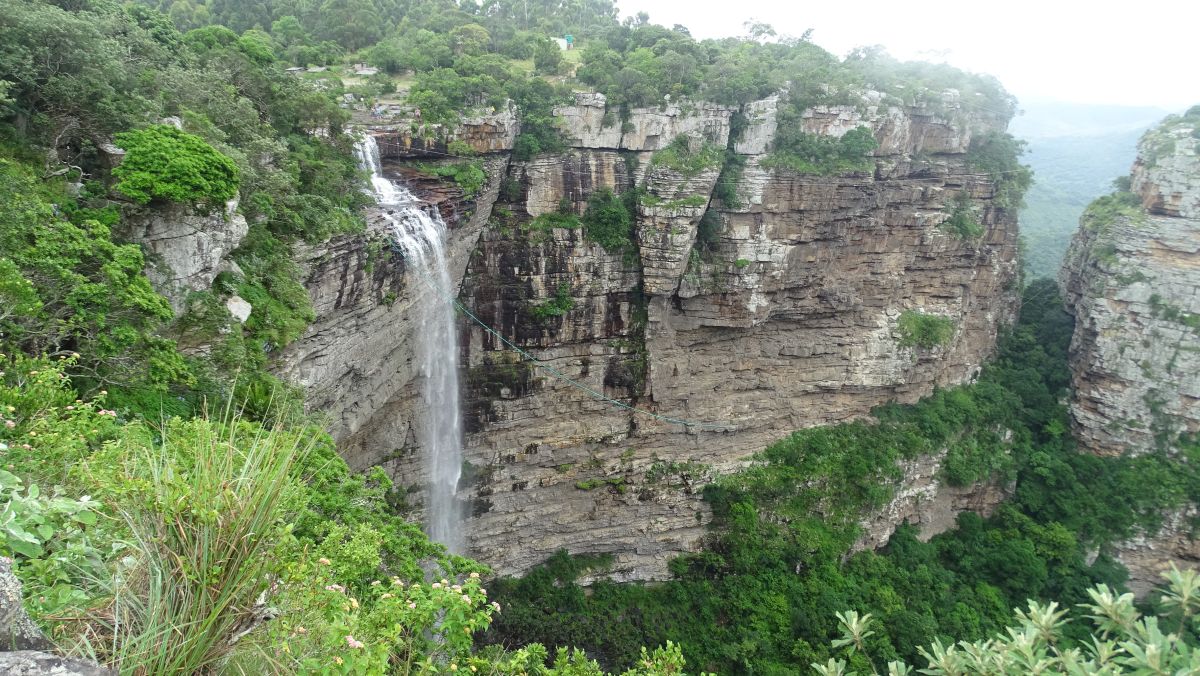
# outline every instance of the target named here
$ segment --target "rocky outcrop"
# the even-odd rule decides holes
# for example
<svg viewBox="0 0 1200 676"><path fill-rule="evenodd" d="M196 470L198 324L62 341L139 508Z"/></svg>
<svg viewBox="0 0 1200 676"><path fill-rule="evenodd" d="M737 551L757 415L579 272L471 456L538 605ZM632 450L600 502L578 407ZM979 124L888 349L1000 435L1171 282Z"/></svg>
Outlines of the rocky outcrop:
<svg viewBox="0 0 1200 676"><path fill-rule="evenodd" d="M22 598L22 584L12 570L12 560L0 555L0 674L15 676L108 676L113 673L90 662L65 658L45 651L51 650L53 646L24 610Z"/></svg>
<svg viewBox="0 0 1200 676"><path fill-rule="evenodd" d="M940 480L939 473L946 451L937 454L901 461L900 467L903 474L895 489L893 497L884 507L860 522L862 533L851 551L875 549L886 545L898 526L902 524L916 525L919 539L924 541L956 527L958 514L968 511L976 512L985 517L991 516L997 506L1011 495L1013 487L992 482L986 482L969 486L952 486Z"/></svg>
<svg viewBox="0 0 1200 676"><path fill-rule="evenodd" d="M814 108L804 115L805 130L833 136L867 125L880 144L869 170L825 176L768 168L763 161L777 134L779 97L747 105L741 137L730 140L734 108L677 101L620 115L597 94L582 94L556 111L569 148L510 162L515 120L469 121L458 130L428 134L412 124L375 129L386 170L442 214L450 228L449 264L461 301L471 314L459 324L466 439L461 498L469 503L468 552L503 573L523 572L558 549L614 555L613 579L657 579L666 575L669 558L698 548L709 514L696 489L710 476L742 467L750 455L795 429L863 417L878 403L914 401L934 388L969 381L993 349L998 325L1012 321L1016 307L1016 231L1014 214L996 205L992 180L969 167L965 155L973 135L1002 127L1003 121L964 112L952 95L934 107L894 108L872 98L859 107ZM384 247L384 224L375 216L366 236L343 236L303 252L308 287L319 319L278 357L279 372L306 389L309 409L323 412L343 454L356 469L382 464L402 486L420 487L426 476L413 427L424 409L413 348L422 304L438 302ZM954 510L986 507L1000 497L995 487L958 491L936 486L937 457L915 468L887 513L867 524L873 546L903 520L925 521L932 530L951 521ZM590 195L603 188L638 197L628 242L596 243L569 215L584 216ZM437 161L455 139L472 145L489 178L474 199L403 160ZM951 341L931 348L900 347L899 318L907 310L939 314L956 323ZM985 232L978 238L963 238L942 227L953 211L967 208ZM740 171L722 172L726 148L741 156ZM526 360L476 318L537 361Z"/></svg>
<svg viewBox="0 0 1200 676"><path fill-rule="evenodd" d="M28 650L40 651L49 649L53 646L29 617L24 608L22 597L22 584L12 570L12 559L0 555L0 652Z"/></svg>
<svg viewBox="0 0 1200 676"><path fill-rule="evenodd" d="M1110 554L1125 566L1130 576L1126 585L1139 599L1165 583L1163 575L1174 566L1180 569L1200 569L1200 540L1195 539L1192 525L1197 515L1195 505L1167 515L1157 533L1140 535L1112 546Z"/></svg>
<svg viewBox="0 0 1200 676"><path fill-rule="evenodd" d="M1075 434L1083 450L1102 455L1134 455L1153 452L1177 453L1180 444L1200 431L1200 130L1200 113L1168 119L1141 139L1132 173L1132 193L1099 199L1088 209L1071 244L1060 278L1067 310L1076 317L1070 352L1073 392L1070 409ZM1200 545L1194 537L1195 506L1167 515L1161 528L1114 545L1111 553L1130 570L1129 588L1140 596L1164 581L1160 574L1171 566L1200 568Z"/></svg>
<svg viewBox="0 0 1200 676"><path fill-rule="evenodd" d="M715 140L728 138L733 108L704 102L666 102L660 107L631 109L624 119L615 110L607 107L606 97L601 93L580 92L575 94L575 101L570 105L556 107L554 111L568 145L575 148L616 149L635 151L652 151L664 148L675 137L687 134Z"/></svg>
<svg viewBox="0 0 1200 676"><path fill-rule="evenodd" d="M156 291L167 297L176 313L184 311L189 293L207 290L218 273L227 265L226 256L238 246L248 230L248 223L238 211L238 203L235 199L211 211L203 212L188 205L170 204L158 208L135 211L123 219L126 239L141 244L147 253L147 275Z"/></svg>
<svg viewBox="0 0 1200 676"><path fill-rule="evenodd" d="M112 676L116 673L86 661L67 658L48 653L29 650L11 652L0 652L0 673L10 676Z"/></svg>
<svg viewBox="0 0 1200 676"><path fill-rule="evenodd" d="M510 102L500 109L474 113L463 117L457 126L451 128L443 125L423 123L418 118L399 125L373 125L369 131L374 135L383 158L424 157L440 158L462 154L459 144L463 144L474 154L484 154L511 151L521 128L515 106Z"/></svg>
<svg viewBox="0 0 1200 676"><path fill-rule="evenodd" d="M1071 410L1075 432L1085 450L1104 455L1134 454L1174 449L1180 434L1200 432L1200 159L1194 129L1200 129L1200 119L1175 119L1148 133L1139 144L1139 157L1133 168L1133 196L1097 202L1085 215L1068 253L1061 277L1067 308L1077 321L1070 352L1074 391ZM1143 209L1132 206L1140 199Z"/></svg>

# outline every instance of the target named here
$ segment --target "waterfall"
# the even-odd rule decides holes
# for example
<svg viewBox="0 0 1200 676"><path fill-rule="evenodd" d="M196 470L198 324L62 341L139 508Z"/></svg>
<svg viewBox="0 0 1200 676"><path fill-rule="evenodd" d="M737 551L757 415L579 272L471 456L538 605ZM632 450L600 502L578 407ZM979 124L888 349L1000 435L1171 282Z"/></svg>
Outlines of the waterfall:
<svg viewBox="0 0 1200 676"><path fill-rule="evenodd" d="M456 493L462 466L462 438L458 372L458 348L454 309L448 300L456 296L449 273L446 252L447 229L436 209L427 211L407 189L383 176L377 144L372 136L365 135L355 146L360 164L371 172L372 192L391 228L394 240L402 250L408 275L422 278L412 280L413 287L430 291L428 297L413 304L414 311L420 314L419 331L416 336L416 353L421 375L425 415L417 426L417 438L426 455L429 472L429 490L426 508L427 531L431 539L443 544L453 553L465 553L461 508Z"/></svg>

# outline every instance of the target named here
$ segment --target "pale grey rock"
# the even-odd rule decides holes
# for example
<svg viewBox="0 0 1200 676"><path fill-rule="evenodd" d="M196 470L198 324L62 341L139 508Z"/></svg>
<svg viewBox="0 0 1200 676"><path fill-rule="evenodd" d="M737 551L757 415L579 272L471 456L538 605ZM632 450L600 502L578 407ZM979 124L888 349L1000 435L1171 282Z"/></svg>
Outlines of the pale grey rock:
<svg viewBox="0 0 1200 676"><path fill-rule="evenodd" d="M1167 515L1162 527L1157 533L1144 533L1113 545L1109 553L1128 569L1129 577L1126 586L1139 598L1143 598L1156 588L1166 583L1163 575L1174 566L1181 570L1190 569L1195 570L1200 569L1200 542L1193 537L1190 523L1197 516L1194 505Z"/></svg>
<svg viewBox="0 0 1200 676"><path fill-rule="evenodd" d="M189 205L170 204L137 212L124 219L127 238L142 245L148 254L146 273L156 291L167 297L176 313L185 310L188 293L207 290L223 266L229 253L236 249L248 230L248 223L238 211L238 203L235 198L209 213L199 213Z"/></svg>
<svg viewBox="0 0 1200 676"><path fill-rule="evenodd" d="M1161 125L1143 136L1139 143L1139 152L1131 172L1132 190L1142 198L1145 208L1154 214L1200 219L1200 135L1200 116L1192 118L1169 118Z"/></svg>
<svg viewBox="0 0 1200 676"><path fill-rule="evenodd" d="M7 676L112 676L116 673L86 661L67 658L48 653L31 650L22 650L13 652L0 652L0 674Z"/></svg>
<svg viewBox="0 0 1200 676"><path fill-rule="evenodd" d="M886 545L897 527L903 523L918 526L918 540L924 541L956 527L958 514L967 511L975 512L985 517L991 516L999 504L1009 497L1013 487L990 481L968 486L952 486L942 481L938 475L946 453L945 449L939 453L899 462L903 475L895 487L893 497L884 507L861 522L862 534L853 546L852 551L876 549Z"/></svg>
<svg viewBox="0 0 1200 676"><path fill-rule="evenodd" d="M756 101L746 104L742 113L746 116L747 123L740 138L736 140L735 151L740 154L749 155L764 154L768 152L776 134L778 109L781 97L777 94L762 100Z"/></svg>
<svg viewBox="0 0 1200 676"><path fill-rule="evenodd" d="M1200 433L1200 213L1196 213L1200 189L1200 162L1196 157L1197 140L1191 135L1198 122L1171 118L1142 137L1133 170L1133 191L1141 197L1144 211L1107 218L1083 218L1069 248L1060 276L1066 308L1076 319L1070 350L1073 392L1070 407L1073 428L1082 450L1101 455L1135 455L1152 452L1176 453L1180 433ZM1161 574L1173 564L1181 568L1200 568L1200 545L1192 533L1197 506L1190 505L1167 516L1159 532L1144 533L1113 546L1111 552L1130 572L1129 588L1141 597L1163 582Z"/></svg>
<svg viewBox="0 0 1200 676"><path fill-rule="evenodd" d="M1200 432L1200 214L1196 214L1196 200L1200 193L1200 165L1192 132L1196 125L1169 118L1166 123L1144 135L1134 167L1134 186L1148 212L1105 219L1084 219L1069 248L1060 277L1067 309L1077 320L1070 351L1074 389L1071 407L1074 429L1084 449L1104 455L1139 454L1158 449L1171 451L1179 434Z"/></svg>
<svg viewBox="0 0 1200 676"><path fill-rule="evenodd" d="M226 307L231 316L239 322L244 323L250 316L253 309L251 304L235 294L226 300Z"/></svg>
<svg viewBox="0 0 1200 676"><path fill-rule="evenodd" d="M615 109L608 109L605 97L597 93L577 93L573 104L554 108L554 112L568 144L575 148L620 149L636 151L652 151L664 148L676 137L683 134L695 134L723 147L727 142L733 108L705 102L665 103L658 107L632 108L627 120L621 120Z"/></svg>
<svg viewBox="0 0 1200 676"><path fill-rule="evenodd" d="M519 115L514 103L509 101L499 110L465 112L458 125L451 127L444 125L426 123L418 119L406 119L396 124L375 125L370 131L375 137L382 159L430 156L440 158L458 153L450 153L449 143L458 142L464 143L476 154L504 153L511 150L520 131Z"/></svg>
<svg viewBox="0 0 1200 676"><path fill-rule="evenodd" d="M12 559L0 555L0 652L15 650L48 650L53 646L28 615L23 605L22 584L12 569Z"/></svg>

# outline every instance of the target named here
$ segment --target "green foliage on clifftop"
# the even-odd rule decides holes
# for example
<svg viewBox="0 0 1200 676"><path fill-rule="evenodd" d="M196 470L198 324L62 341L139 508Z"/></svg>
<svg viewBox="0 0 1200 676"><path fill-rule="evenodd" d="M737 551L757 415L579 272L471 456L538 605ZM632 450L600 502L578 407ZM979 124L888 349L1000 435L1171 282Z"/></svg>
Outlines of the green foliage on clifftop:
<svg viewBox="0 0 1200 676"><path fill-rule="evenodd" d="M240 173L236 164L196 136L167 125L153 125L147 128L116 135L115 140L126 152L121 164L114 168L113 175L120 180L114 187L117 191L138 203L145 204L156 198L186 204L202 203L215 204L229 200L237 194Z"/></svg>

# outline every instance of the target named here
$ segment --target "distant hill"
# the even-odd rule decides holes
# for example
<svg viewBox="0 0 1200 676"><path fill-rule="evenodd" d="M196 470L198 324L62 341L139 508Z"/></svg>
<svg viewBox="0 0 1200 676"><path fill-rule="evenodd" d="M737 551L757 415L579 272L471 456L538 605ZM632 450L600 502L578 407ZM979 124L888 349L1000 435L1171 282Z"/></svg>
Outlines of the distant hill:
<svg viewBox="0 0 1200 676"><path fill-rule="evenodd" d="M1111 191L1111 180L1128 173L1135 156L1137 140L1145 130L1162 119L1170 111L1149 107L1102 106L1054 102L1035 102L1022 105L1024 112L1010 124L1011 133L1030 144L1023 160L1035 170L1035 183L1026 195L1020 222L1026 249L1024 256L1025 271L1029 277L1056 276L1083 209L1095 198Z"/></svg>

